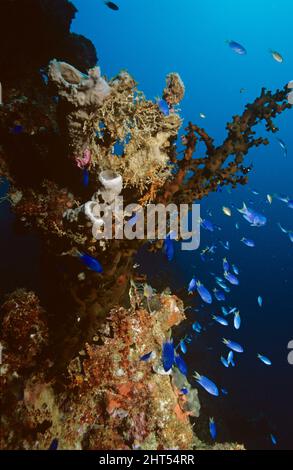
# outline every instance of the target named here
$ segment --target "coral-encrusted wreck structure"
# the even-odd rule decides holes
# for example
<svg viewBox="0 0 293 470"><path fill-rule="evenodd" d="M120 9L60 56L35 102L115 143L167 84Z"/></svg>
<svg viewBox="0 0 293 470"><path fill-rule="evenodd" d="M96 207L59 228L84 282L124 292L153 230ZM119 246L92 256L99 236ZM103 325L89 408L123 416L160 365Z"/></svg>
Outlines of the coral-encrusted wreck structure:
<svg viewBox="0 0 293 470"><path fill-rule="evenodd" d="M133 257L146 240L107 239L93 235L103 232L103 218L99 210L101 201L111 208L116 195L121 194L126 204L171 203L190 203L225 185L246 184L250 167L245 166L244 158L252 147L268 143L265 139L256 137L254 126L264 120L268 131L277 132L272 119L291 106L287 101L288 87L273 93L265 91L227 126L227 136L222 145L216 147L211 137L197 125L190 123L182 140L184 146L183 157L178 160L177 139L182 122L177 106L184 96L184 85L178 73L169 73L160 101L147 100L130 74L124 70L110 80L102 76L92 44L84 38L70 33L69 28L75 9L68 0L28 0L24 9L22 0L1 0L0 16L7 19L5 28L0 31L3 100L0 110L0 172L10 183L8 196L12 209L24 227L37 233L43 245L51 295L39 300L35 293L20 289L5 298L1 309L2 338L1 390L2 400L1 447L7 449L47 449L54 438L62 449L189 449L203 446L193 433L189 418L198 416L200 407L196 391L178 369L166 374L161 363L162 343L172 335L171 329L185 318L183 303L169 292L153 293L133 271ZM29 3L33 3L35 22L28 36L22 27L11 29L11 24L22 24ZM90 270L80 262L82 252L98 261L102 270ZM204 159L196 156L198 140L205 142L206 152ZM14 52L25 37L21 53ZM150 247L157 250L162 244L158 242ZM242 448L230 444L221 448Z"/></svg>
<svg viewBox="0 0 293 470"><path fill-rule="evenodd" d="M200 406L196 390L185 396L179 391L183 386L190 387L185 377L178 372L171 379L159 364L161 345L171 328L184 318L182 302L168 294L157 295L152 301L152 307L156 308L151 316L144 303L143 297L133 286L131 294L133 306L128 309L118 307L110 311L106 322L96 333L91 343L86 345L68 365L67 380L58 391L58 383L50 369L54 367L41 352L46 345L47 333L36 298L31 292L20 291L9 297L3 306L3 343L5 359L1 372L5 400L2 418L2 447L36 449L46 449L57 435L62 449L121 449L142 448L146 449L169 448L190 449L193 443L193 435L188 416L198 416ZM17 332L17 351L10 337L11 329ZM149 361L141 361L141 357L151 351L152 355ZM28 345L30 353L28 357L22 358ZM36 331L28 336L28 329ZM37 356L39 363L37 367L34 360ZM24 393L21 400L18 393ZM48 367L49 373L43 373Z"/></svg>

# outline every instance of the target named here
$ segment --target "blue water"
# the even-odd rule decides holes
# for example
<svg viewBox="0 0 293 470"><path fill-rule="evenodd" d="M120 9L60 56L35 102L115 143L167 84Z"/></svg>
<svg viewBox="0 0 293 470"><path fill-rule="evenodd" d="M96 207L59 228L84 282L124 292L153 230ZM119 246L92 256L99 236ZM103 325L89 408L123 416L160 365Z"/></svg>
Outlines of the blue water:
<svg viewBox="0 0 293 470"><path fill-rule="evenodd" d="M218 422L219 439L239 439L249 448L273 448L269 436L271 432L278 438L277 448L293 448L293 366L287 363L287 344L293 337L292 290L293 286L292 245L288 237L279 230L277 222L293 230L293 211L275 199L271 207L266 200L266 194L283 193L293 196L293 111L284 114L275 121L280 129L278 136L287 143L288 155L286 159L274 135L269 137L270 146L251 150L246 162L253 162L254 168L250 175L249 187L261 192L259 196L253 195L248 188L240 188L230 194L226 191L211 195L201 202L201 214L207 217L207 209L212 211L212 220L223 229L212 234L201 230L201 249L219 239L231 241L231 251L218 247L213 261L202 263L198 252L181 252L177 246L175 260L169 264L160 256L141 254L142 268L154 283L168 283L174 291L183 292L194 273L210 290L215 286L210 271L222 275L222 259L224 255L240 268L240 286L232 289L232 293L224 305L239 306L243 323L239 331L210 324L210 313L219 313L219 303L215 301L212 306L189 314L189 325L179 333L183 335L190 331L190 318L199 319L207 329L198 340L193 340L186 357L190 369L207 375L230 392L226 398L212 399L200 391L203 408L207 414L212 413ZM74 0L79 11L73 26L74 31L85 35L93 41L97 49L102 73L109 77L113 76L121 69L126 69L133 75L149 99L161 95L166 74L172 71L179 72L186 86L186 95L180 106L185 125L190 121L201 124L219 144L225 136L225 125L234 114L241 113L245 104L258 96L263 86L272 89L281 88L293 78L292 28L293 4L290 0L238 0L206 0L202 3L191 0L118 0L119 12L110 11L100 0ZM232 218L225 217L221 211L222 205L240 207L249 200L268 217L267 227L252 229L234 208ZM227 370L220 364L219 357L226 349L220 342L224 335L240 342L245 348L245 353L237 359L236 368ZM225 41L232 39L243 44L249 53L245 56L239 56L230 49ZM274 363L270 368L255 358L258 352L268 355ZM278 50L285 58L281 65L272 59L269 49ZM239 242L242 236L255 239L256 247L251 249ZM257 304L257 295L263 296L264 304L261 309ZM235 230L235 221L240 222L240 231ZM199 119L199 112L207 115L205 120ZM200 146L198 151L201 156L205 150ZM260 127L260 136L266 132Z"/></svg>

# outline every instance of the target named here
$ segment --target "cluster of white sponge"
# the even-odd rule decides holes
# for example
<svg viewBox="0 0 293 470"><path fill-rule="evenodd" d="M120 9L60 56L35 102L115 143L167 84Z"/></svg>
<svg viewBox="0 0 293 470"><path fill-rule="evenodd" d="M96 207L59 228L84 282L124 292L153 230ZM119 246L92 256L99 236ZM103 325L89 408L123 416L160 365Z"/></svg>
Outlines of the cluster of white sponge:
<svg viewBox="0 0 293 470"><path fill-rule="evenodd" d="M103 231L106 219L109 216L115 215L116 207L115 200L122 190L123 184L122 176L110 170L105 170L100 173L99 180L102 186L93 196L91 200L84 204L84 213L93 225L92 230L94 238L100 238L99 236ZM100 199L104 202L101 205Z"/></svg>

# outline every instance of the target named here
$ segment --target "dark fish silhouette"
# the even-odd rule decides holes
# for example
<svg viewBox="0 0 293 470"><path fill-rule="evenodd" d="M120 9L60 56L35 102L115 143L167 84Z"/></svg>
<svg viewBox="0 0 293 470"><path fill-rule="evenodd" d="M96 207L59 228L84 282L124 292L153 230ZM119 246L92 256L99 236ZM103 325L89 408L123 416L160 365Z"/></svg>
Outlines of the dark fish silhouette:
<svg viewBox="0 0 293 470"><path fill-rule="evenodd" d="M174 362L175 357L174 354L174 346L172 342L171 342L168 341L163 344L162 353L162 361L164 369L167 373L172 367Z"/></svg>
<svg viewBox="0 0 293 470"><path fill-rule="evenodd" d="M153 353L152 351L140 357L140 361L144 361L144 362L148 361L151 357Z"/></svg>
<svg viewBox="0 0 293 470"><path fill-rule="evenodd" d="M58 449L58 445L59 443L57 438L54 438L52 441L48 450L56 450Z"/></svg>
<svg viewBox="0 0 293 470"><path fill-rule="evenodd" d="M119 8L115 3L108 1L110 2L106 1L108 2L105 2L105 5L109 7L111 9L115 11L118 11L119 9Z"/></svg>

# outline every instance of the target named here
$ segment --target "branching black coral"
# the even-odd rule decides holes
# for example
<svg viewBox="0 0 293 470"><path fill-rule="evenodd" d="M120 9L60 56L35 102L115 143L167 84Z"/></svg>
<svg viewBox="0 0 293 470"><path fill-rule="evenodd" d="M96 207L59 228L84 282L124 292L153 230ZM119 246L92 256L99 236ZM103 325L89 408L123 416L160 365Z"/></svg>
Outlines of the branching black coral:
<svg viewBox="0 0 293 470"><path fill-rule="evenodd" d="M244 166L244 158L252 147L269 144L268 139L261 137L255 137L254 127L262 121L266 123L266 131L277 132L278 130L273 121L275 117L291 107L287 100L288 89L286 85L282 91L278 90L274 93L263 89L260 96L251 104L247 104L243 114L234 116L232 121L226 125L227 137L220 146L215 147L213 139L207 134L205 130L194 124L189 123L186 135L183 139L186 148L183 159L177 163L178 170L173 180L165 185L162 200L169 201L191 202L196 199L201 199L209 193L217 190L219 186L230 185L234 187L238 184L246 184L251 166ZM205 158L195 158L197 140L203 141L206 148ZM185 182L185 178L188 172L192 172L192 176ZM227 162L232 157L232 161Z"/></svg>

